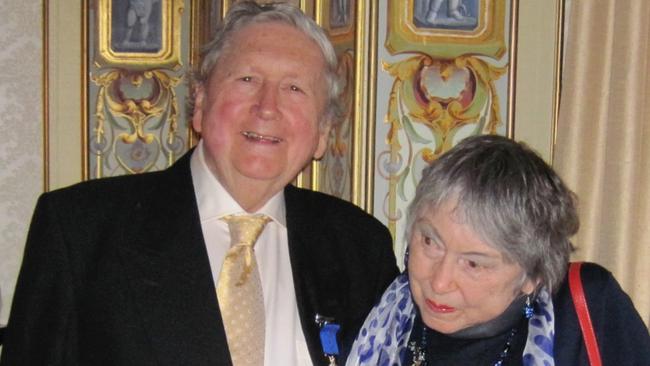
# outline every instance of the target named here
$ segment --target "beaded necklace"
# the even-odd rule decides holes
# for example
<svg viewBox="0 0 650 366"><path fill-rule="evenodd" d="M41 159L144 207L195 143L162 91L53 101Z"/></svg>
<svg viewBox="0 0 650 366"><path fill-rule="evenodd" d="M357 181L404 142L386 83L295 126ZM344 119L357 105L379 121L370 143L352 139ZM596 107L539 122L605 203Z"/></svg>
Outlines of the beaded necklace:
<svg viewBox="0 0 650 366"><path fill-rule="evenodd" d="M408 346L410 351L412 352L413 357L411 366L427 366L426 353L427 335L428 329L423 325L421 339L419 345L414 341L410 342ZM505 344L492 366L502 366L507 357L512 346L512 343L517 332L516 327L511 329Z"/></svg>

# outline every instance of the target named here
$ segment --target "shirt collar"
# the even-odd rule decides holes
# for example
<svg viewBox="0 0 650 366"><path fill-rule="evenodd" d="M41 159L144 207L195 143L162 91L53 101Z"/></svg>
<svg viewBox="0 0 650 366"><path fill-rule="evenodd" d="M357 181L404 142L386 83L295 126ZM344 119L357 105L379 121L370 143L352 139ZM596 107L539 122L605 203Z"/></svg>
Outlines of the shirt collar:
<svg viewBox="0 0 650 366"><path fill-rule="evenodd" d="M205 159L205 153L201 139L191 156L190 167L201 222L220 218L226 215L233 214L240 214L245 212L221 184L213 173L209 169ZM255 212L267 215L282 226L286 227L286 213L284 195L284 191L281 190L264 204L262 208Z"/></svg>

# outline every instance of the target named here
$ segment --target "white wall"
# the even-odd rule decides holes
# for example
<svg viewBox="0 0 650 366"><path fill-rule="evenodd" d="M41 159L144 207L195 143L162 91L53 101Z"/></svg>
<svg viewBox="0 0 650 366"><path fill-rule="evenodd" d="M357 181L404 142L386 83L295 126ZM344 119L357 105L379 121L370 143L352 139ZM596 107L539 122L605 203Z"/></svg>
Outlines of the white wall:
<svg viewBox="0 0 650 366"><path fill-rule="evenodd" d="M1 0L0 5L0 14L4 14L0 25L0 285L0 293L2 297L0 307L0 324L4 325L7 321L16 278L22 257L28 224L37 198L43 188L43 144L42 111L42 36L41 32L42 4L41 0Z"/></svg>

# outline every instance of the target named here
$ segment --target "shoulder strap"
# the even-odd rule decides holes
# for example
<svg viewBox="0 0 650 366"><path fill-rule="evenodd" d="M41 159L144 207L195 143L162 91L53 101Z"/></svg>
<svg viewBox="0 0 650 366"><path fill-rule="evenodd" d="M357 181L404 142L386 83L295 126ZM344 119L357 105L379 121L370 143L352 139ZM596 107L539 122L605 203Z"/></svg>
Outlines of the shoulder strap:
<svg viewBox="0 0 650 366"><path fill-rule="evenodd" d="M578 317L584 340L589 360L591 366L602 366L598 345L592 324L582 284L580 272L582 262L572 262L569 267L569 285L572 297Z"/></svg>

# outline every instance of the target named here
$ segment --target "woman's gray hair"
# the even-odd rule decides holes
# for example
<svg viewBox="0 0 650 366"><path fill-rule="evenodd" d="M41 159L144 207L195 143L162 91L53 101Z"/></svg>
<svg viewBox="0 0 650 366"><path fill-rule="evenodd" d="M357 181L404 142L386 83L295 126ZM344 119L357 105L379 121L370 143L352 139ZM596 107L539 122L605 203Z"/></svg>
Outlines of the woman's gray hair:
<svg viewBox="0 0 650 366"><path fill-rule="evenodd" d="M502 136L490 135L481 135L466 138L426 168L417 187L415 197L408 209L406 238L410 238L414 223L426 210L436 210L449 201L456 205L454 211L458 218L470 226L482 239L502 253L507 260L519 263L531 280L539 280L539 286L545 286L551 293L555 292L566 274L570 254L573 249L570 239L579 229L579 221L576 209L576 197L547 163L528 147Z"/></svg>
<svg viewBox="0 0 650 366"><path fill-rule="evenodd" d="M292 5L283 3L260 4L250 1L242 1L236 3L231 7L223 20L217 27L214 38L205 46L202 63L198 72L194 77L194 81L198 83L206 83L211 73L218 63L236 33L247 26L267 22L287 24L301 31L319 46L325 61L324 77L327 89L327 99L324 114L321 118L321 129L330 124L336 124L340 120L342 112L339 96L342 84L337 72L338 63L336 53L324 30L298 8Z"/></svg>

